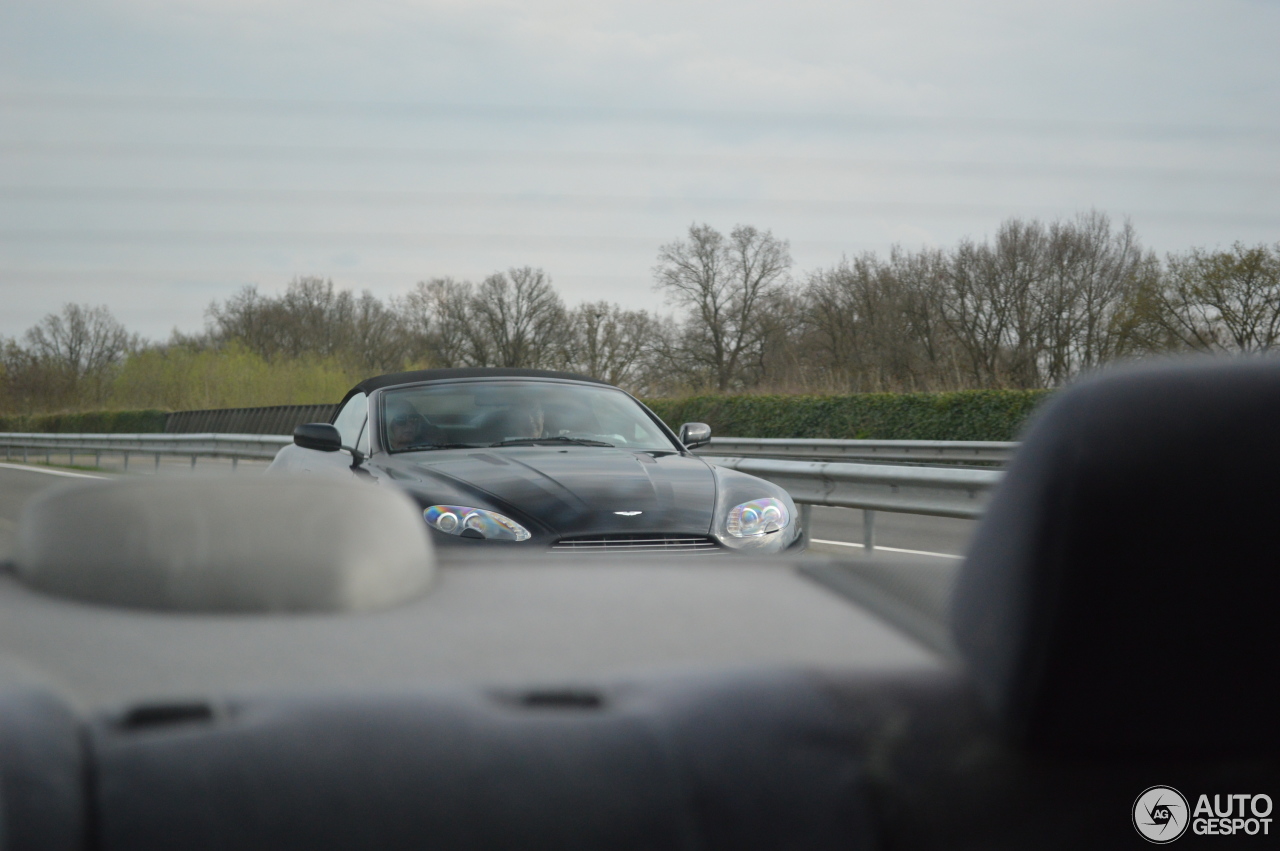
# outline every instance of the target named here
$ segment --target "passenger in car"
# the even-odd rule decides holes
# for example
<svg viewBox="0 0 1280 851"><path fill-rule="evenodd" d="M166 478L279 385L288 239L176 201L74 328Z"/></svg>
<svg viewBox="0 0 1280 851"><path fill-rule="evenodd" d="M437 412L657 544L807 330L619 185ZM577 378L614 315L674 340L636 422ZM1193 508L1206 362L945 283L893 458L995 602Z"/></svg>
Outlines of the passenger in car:
<svg viewBox="0 0 1280 851"><path fill-rule="evenodd" d="M528 400L515 405L510 409L507 417L504 438L540 438L545 436L545 413L541 403L535 400Z"/></svg>
<svg viewBox="0 0 1280 851"><path fill-rule="evenodd" d="M424 417L415 411L400 411L390 421L388 427L388 436L391 450L402 450L416 445L431 444L441 444L449 441L441 429L433 425Z"/></svg>

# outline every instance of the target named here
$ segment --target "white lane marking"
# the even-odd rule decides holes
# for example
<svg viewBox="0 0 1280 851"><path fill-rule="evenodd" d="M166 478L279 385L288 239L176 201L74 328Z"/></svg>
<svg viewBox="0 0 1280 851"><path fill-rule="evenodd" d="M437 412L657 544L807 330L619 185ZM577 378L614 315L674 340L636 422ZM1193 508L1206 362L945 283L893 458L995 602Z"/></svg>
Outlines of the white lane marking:
<svg viewBox="0 0 1280 851"><path fill-rule="evenodd" d="M91 478L96 479L107 478L104 476L96 475L78 472L58 470L43 467L5 463L0 463L0 468L39 472L59 476Z"/></svg>
<svg viewBox="0 0 1280 851"><path fill-rule="evenodd" d="M884 551L954 559L963 559L963 556L929 551L924 551L883 546L877 546L873 549ZM848 547L864 548L865 544L839 541L816 539L811 539L811 543L825 544Z"/></svg>

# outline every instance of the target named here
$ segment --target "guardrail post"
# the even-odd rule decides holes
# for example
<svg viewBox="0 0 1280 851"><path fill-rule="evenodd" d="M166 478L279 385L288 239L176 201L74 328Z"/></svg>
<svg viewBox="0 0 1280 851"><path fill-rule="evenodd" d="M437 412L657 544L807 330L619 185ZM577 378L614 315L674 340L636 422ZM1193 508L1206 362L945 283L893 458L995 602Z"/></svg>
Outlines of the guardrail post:
<svg viewBox="0 0 1280 851"><path fill-rule="evenodd" d="M236 472L238 463L238 457L234 457L230 460L232 460L232 473Z"/></svg>
<svg viewBox="0 0 1280 851"><path fill-rule="evenodd" d="M871 553L875 547L875 517L876 513L874 510L864 509L863 512L864 536L864 552Z"/></svg>
<svg viewBox="0 0 1280 851"><path fill-rule="evenodd" d="M74 466L75 455L74 454L74 449L69 449L69 459L68 466Z"/></svg>
<svg viewBox="0 0 1280 851"><path fill-rule="evenodd" d="M51 467L51 449L47 447L46 450L46 465Z"/></svg>
<svg viewBox="0 0 1280 851"><path fill-rule="evenodd" d="M99 469L101 465L100 460L100 455L101 455L100 451L95 451L94 456L94 466Z"/></svg>
<svg viewBox="0 0 1280 851"><path fill-rule="evenodd" d="M799 514L799 519L802 529L802 547L808 548L811 538L811 522L812 506L809 504L798 504Z"/></svg>
<svg viewBox="0 0 1280 851"><path fill-rule="evenodd" d="M196 467L197 460L197 456L193 454L191 457L191 468L193 471Z"/></svg>
<svg viewBox="0 0 1280 851"><path fill-rule="evenodd" d="M129 453L126 451L122 453L123 457L123 471L127 472L128 468L129 460Z"/></svg>
<svg viewBox="0 0 1280 851"><path fill-rule="evenodd" d="M160 466L161 458L161 453L157 452L154 459L154 466L156 471L158 471Z"/></svg>

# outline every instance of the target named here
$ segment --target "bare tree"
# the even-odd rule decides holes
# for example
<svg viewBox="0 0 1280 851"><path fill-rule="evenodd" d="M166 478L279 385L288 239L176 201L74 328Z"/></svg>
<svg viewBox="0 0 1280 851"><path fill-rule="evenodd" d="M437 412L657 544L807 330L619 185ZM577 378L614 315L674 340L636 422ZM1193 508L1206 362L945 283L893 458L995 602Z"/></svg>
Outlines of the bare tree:
<svg viewBox="0 0 1280 851"><path fill-rule="evenodd" d="M805 344L804 303L793 286L778 287L767 301L762 311L762 339L756 365L749 370L752 389L774 392L793 392L799 388L817 387L823 383L811 373L813 363Z"/></svg>
<svg viewBox="0 0 1280 851"><path fill-rule="evenodd" d="M401 317L366 290L357 298L350 290L336 290L332 281L315 277L301 277L292 281L284 293L276 298L262 296L255 287L247 286L221 306L215 301L206 311L210 339L219 344L236 340L269 361L279 357L294 359L310 356L328 357L363 370L386 371L403 367L409 355L409 335Z"/></svg>
<svg viewBox="0 0 1280 851"><path fill-rule="evenodd" d="M680 334L681 359L703 373L708 384L721 392L750 383L753 372L758 376L763 360L763 344L769 333L764 308L785 283L792 262L788 242L750 226L735 226L728 239L706 223L690 225L687 239L662 246L654 272L657 287L667 293L669 301L689 311Z"/></svg>
<svg viewBox="0 0 1280 851"><path fill-rule="evenodd" d="M61 314L49 314L24 334L25 356L14 360L25 360L27 370L36 370L47 385L46 398L63 406L77 406L84 403L99 403L105 399L115 370L129 353L141 345L138 336L130 333L112 315L106 306L69 304L65 305Z"/></svg>
<svg viewBox="0 0 1280 851"><path fill-rule="evenodd" d="M27 349L23 348L14 338L0 338L0 411L28 414L50 406L50 385L39 364Z"/></svg>
<svg viewBox="0 0 1280 851"><path fill-rule="evenodd" d="M869 253L811 273L799 297L804 332L793 342L808 370L806 383L844 390L928 390L1009 386L1031 387L1054 386L1104 362L1141 349L1136 309L1144 284L1154 275L1155 259L1142 250L1130 224L1114 230L1105 216L1095 212L1050 224L1012 219L1003 223L991 242L965 241L948 253L934 248L910 252L894 246L886 260Z"/></svg>
<svg viewBox="0 0 1280 851"><path fill-rule="evenodd" d="M403 319L411 340L411 349L415 356L436 367L449 368L474 365L471 356L475 349L470 310L474 292L472 284L442 277L420 282L404 299L394 303L393 308Z"/></svg>
<svg viewBox="0 0 1280 851"><path fill-rule="evenodd" d="M1249 247L1237 242L1230 251L1210 252L1195 248L1184 255L1170 255L1167 260L1167 271L1162 285L1148 291L1154 323L1167 334L1170 340L1193 349L1214 352L1244 353L1270 351L1280 345L1280 244Z"/></svg>
<svg viewBox="0 0 1280 851"><path fill-rule="evenodd" d="M1114 232L1106 215L1093 211L1066 222L1055 222L1049 226L1048 268L1041 308L1045 316L1040 367L1044 384L1052 387L1134 350L1136 339L1133 333L1132 312L1139 290L1156 272L1155 256L1144 252L1129 222Z"/></svg>
<svg viewBox="0 0 1280 851"><path fill-rule="evenodd" d="M875 355L869 337L868 318L864 310L874 278L875 256L866 254L852 261L845 259L834 268L811 271L802 293L804 322L806 327L805 343L811 368L811 378L833 390L863 389L860 380L868 358Z"/></svg>
<svg viewBox="0 0 1280 851"><path fill-rule="evenodd" d="M810 367L810 379L832 390L889 391L932 389L953 384L954 347L941 315L941 289L946 279L947 260L941 252L927 249L913 254L895 246L885 261L870 252L827 269L813 271L800 295L804 330L803 345Z"/></svg>
<svg viewBox="0 0 1280 851"><path fill-rule="evenodd" d="M337 356L346 349L353 331L353 297L350 291L336 291L331 280L314 277L302 277L294 279L274 305L283 354L291 358L307 355Z"/></svg>
<svg viewBox="0 0 1280 851"><path fill-rule="evenodd" d="M469 312L473 333L471 358L476 365L537 368L557 365L561 349L558 345L565 328L565 310L547 275L540 269L522 267L491 275L478 287Z"/></svg>
<svg viewBox="0 0 1280 851"><path fill-rule="evenodd" d="M569 312L567 319L568 331L564 359L567 368L632 390L644 381L646 369L661 339L663 330L659 321L645 311L625 310L616 304L602 301L580 305Z"/></svg>
<svg viewBox="0 0 1280 851"><path fill-rule="evenodd" d="M215 346L233 339L240 341L250 350L269 360L278 354L281 347L279 321L273 302L260 294L256 286L247 285L221 305L216 300L210 304L205 313L208 330L208 338Z"/></svg>
<svg viewBox="0 0 1280 851"><path fill-rule="evenodd" d="M897 297L897 307L901 330L900 344L907 346L906 364L893 389L916 391L955 389L958 385L958 347L946 324L943 308L948 269L948 258L943 250L926 248L916 252L908 252L896 247L891 250L888 268Z"/></svg>
<svg viewBox="0 0 1280 851"><path fill-rule="evenodd" d="M1046 228L1040 222L1011 219L1001 224L992 243L962 242L954 255L943 303L943 316L964 353L972 386L999 386L1040 387L1038 360L1045 316L1043 296L1049 238Z"/></svg>
<svg viewBox="0 0 1280 851"><path fill-rule="evenodd" d="M352 362L377 372L385 372L406 368L411 358L411 351L409 333L402 316L365 290L353 305L352 333L345 348Z"/></svg>

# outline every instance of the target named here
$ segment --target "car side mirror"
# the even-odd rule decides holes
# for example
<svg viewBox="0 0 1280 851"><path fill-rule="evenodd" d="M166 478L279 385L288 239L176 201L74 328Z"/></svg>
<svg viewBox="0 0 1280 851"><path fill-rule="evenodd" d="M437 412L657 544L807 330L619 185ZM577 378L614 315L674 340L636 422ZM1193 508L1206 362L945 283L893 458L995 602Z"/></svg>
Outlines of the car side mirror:
<svg viewBox="0 0 1280 851"><path fill-rule="evenodd" d="M710 426L703 423L692 422L683 424L679 430L678 436L680 441L686 448L691 449L708 444L711 438L712 431Z"/></svg>
<svg viewBox="0 0 1280 851"><path fill-rule="evenodd" d="M310 423L300 425L295 428L293 434L293 441L298 447L326 452L335 452L342 448L341 435L334 425L326 423Z"/></svg>

